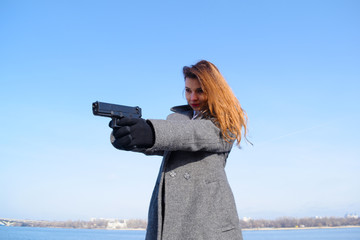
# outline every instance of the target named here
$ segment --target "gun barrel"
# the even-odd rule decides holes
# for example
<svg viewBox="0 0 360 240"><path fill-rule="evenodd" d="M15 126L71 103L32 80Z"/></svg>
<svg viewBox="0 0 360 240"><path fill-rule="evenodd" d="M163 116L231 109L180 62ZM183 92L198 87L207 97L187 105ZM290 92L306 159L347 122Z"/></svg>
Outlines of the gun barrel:
<svg viewBox="0 0 360 240"><path fill-rule="evenodd" d="M132 107L121 105L112 104L101 102L95 101L92 105L93 114L98 116L111 117L125 117L140 118L141 116L141 108L137 106L136 107Z"/></svg>

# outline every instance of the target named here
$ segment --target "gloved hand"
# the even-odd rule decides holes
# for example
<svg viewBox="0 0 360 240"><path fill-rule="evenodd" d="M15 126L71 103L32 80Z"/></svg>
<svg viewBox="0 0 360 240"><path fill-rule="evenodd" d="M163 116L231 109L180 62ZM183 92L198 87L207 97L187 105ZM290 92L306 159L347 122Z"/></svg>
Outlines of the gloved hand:
<svg viewBox="0 0 360 240"><path fill-rule="evenodd" d="M114 147L121 150L130 150L134 148L148 148L154 145L155 136L153 128L148 122L141 118L131 118L125 117L117 120L116 125L121 127L115 127L112 132L111 141ZM112 120L109 124L109 126L112 126Z"/></svg>

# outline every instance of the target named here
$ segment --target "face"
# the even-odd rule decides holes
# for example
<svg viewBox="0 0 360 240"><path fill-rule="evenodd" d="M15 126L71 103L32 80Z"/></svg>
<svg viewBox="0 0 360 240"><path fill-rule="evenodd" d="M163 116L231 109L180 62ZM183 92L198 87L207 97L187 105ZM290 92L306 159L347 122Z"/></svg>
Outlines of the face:
<svg viewBox="0 0 360 240"><path fill-rule="evenodd" d="M192 108L193 110L198 111L205 109L205 108L207 104L207 97L205 93L203 91L199 81L197 79L193 78L186 78L185 81L185 90L186 98L188 103Z"/></svg>

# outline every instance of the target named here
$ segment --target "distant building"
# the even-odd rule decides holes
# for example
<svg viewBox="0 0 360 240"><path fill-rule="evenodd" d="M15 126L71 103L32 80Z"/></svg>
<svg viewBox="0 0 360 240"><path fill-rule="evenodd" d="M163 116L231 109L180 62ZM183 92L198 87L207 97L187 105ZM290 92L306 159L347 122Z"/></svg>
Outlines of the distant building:
<svg viewBox="0 0 360 240"><path fill-rule="evenodd" d="M126 220L110 219L108 220L107 229L111 229L115 230L116 229L123 229L127 228Z"/></svg>
<svg viewBox="0 0 360 240"><path fill-rule="evenodd" d="M94 223L96 227L98 225L97 222L101 222L100 225L104 226L105 223L106 229L112 230L119 229L126 229L127 227L127 220L116 219L112 219L100 218L99 219L95 218L91 218L90 221Z"/></svg>
<svg viewBox="0 0 360 240"><path fill-rule="evenodd" d="M359 217L357 214L353 213L349 214L347 214L343 217L347 218L358 219Z"/></svg>

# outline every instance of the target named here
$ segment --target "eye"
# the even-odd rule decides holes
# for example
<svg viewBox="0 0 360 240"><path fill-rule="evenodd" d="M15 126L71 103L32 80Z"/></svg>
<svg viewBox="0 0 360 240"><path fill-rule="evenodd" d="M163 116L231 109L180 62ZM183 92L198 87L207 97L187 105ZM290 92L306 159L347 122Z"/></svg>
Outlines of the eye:
<svg viewBox="0 0 360 240"><path fill-rule="evenodd" d="M199 89L196 89L196 92L199 94L203 94L204 93L202 89L201 88L197 88Z"/></svg>
<svg viewBox="0 0 360 240"><path fill-rule="evenodd" d="M191 90L189 88L185 88L186 93L191 93Z"/></svg>

